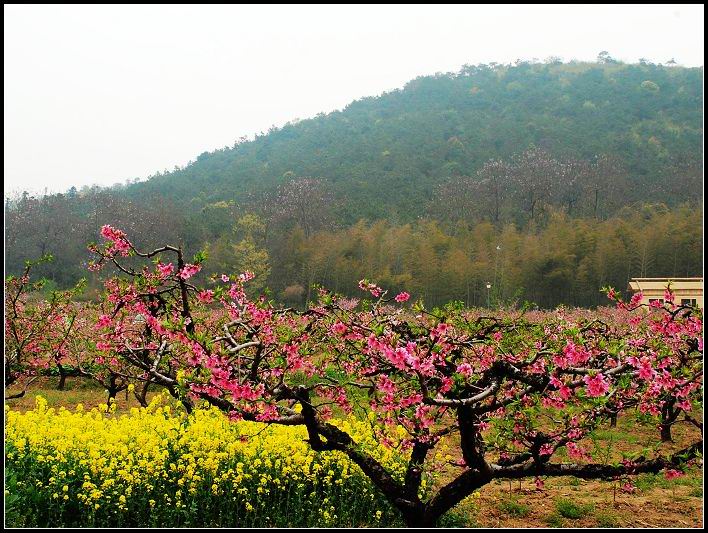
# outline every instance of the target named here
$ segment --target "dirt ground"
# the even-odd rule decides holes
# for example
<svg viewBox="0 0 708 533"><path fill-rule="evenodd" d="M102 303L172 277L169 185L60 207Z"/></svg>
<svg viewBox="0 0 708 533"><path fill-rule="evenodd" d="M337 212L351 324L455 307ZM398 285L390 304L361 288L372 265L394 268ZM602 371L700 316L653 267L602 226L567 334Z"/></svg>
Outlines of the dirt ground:
<svg viewBox="0 0 708 533"><path fill-rule="evenodd" d="M514 482L510 493L508 482L495 482L482 489L479 499L472 503L468 500L459 505L458 512L465 517L467 524L482 527L702 527L702 494L700 469L684 477L684 485L677 485L667 488L659 485L665 480L660 480L634 494L627 494L615 489L612 483L606 482L561 479L547 480L542 490L537 490L531 481L524 481L520 489L518 482ZM561 500L569 500L580 508L582 517L569 518L560 514L557 502Z"/></svg>

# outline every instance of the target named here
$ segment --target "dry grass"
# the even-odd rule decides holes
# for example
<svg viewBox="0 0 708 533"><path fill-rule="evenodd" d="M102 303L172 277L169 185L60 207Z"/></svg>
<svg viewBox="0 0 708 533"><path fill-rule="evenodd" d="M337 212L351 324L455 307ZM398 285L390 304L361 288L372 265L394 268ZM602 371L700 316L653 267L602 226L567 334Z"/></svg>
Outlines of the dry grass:
<svg viewBox="0 0 708 533"><path fill-rule="evenodd" d="M73 408L80 403L88 410L107 402L107 392L95 382L88 379L78 378L67 378L64 391L57 390L59 377L41 377L31 384L26 394L21 398L6 401L6 405L15 410L26 411L35 408L35 396L40 395L46 398L49 407L60 407ZM117 412L124 412L133 407L140 407L139 403L133 394L123 390L116 397ZM21 388L11 387L7 390L8 395L21 391ZM156 386L154 391L148 391L148 402L157 390Z"/></svg>
<svg viewBox="0 0 708 533"><path fill-rule="evenodd" d="M668 481L663 474L634 477L637 490L632 494L622 492L618 484L607 481L587 481L576 478L546 478L542 490L537 489L533 479L517 481L496 480L482 489L480 499L468 498L455 509L466 524L485 527L702 527L703 502L702 467L691 467L685 476ZM622 451L639 450L656 442L658 430L652 425L640 423L630 415L619 419L617 429L598 432L597 446L610 446L613 460L618 459ZM668 455L698 440L701 436L695 428L686 424L676 424L673 429L674 442L661 444L658 452ZM591 445L589 440L584 445Z"/></svg>

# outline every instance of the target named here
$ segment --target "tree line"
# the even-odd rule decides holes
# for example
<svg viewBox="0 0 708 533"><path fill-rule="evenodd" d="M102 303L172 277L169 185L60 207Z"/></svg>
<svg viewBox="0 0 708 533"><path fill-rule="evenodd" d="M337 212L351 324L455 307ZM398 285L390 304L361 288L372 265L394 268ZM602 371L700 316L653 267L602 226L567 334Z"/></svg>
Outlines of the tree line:
<svg viewBox="0 0 708 533"><path fill-rule="evenodd" d="M544 204L539 214L521 226L508 217L498 221L459 210L460 219L425 217L402 225L389 220L361 221L348 227L333 223L327 195L310 179L273 194L273 201L252 209L223 201L196 213L184 213L165 202L147 198L140 204L98 189L78 198L58 195L39 198L25 197L6 205L6 266L8 273L20 273L24 260L52 253L56 261L38 266L37 273L48 278L50 287L68 287L84 276L88 254L83 243L98 239L100 219L135 231L144 246L169 239L174 242L195 243L184 247L191 255L203 249L210 258L202 275L250 270L257 274L250 287L256 293L268 288L273 298L301 307L312 297L316 283L353 295L359 279L371 278L396 290L403 290L433 306L457 299L469 306L506 305L528 301L547 309L562 304L574 306L595 306L605 301L598 289L606 284L624 289L631 277L696 276L702 272L702 213L695 203L672 207L658 203L624 207L608 218L574 217L560 205ZM89 279L89 288L98 283ZM474 202L468 212L475 213Z"/></svg>

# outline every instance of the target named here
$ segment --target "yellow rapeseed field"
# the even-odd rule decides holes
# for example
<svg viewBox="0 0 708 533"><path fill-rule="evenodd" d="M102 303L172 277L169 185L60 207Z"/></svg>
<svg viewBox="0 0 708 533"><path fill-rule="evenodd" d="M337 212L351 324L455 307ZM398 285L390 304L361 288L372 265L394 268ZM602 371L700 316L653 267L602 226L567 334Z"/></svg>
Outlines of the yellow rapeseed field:
<svg viewBox="0 0 708 533"><path fill-rule="evenodd" d="M316 453L309 448L305 427L290 427L247 422L232 422L216 409L198 409L188 416L160 395L150 405L119 416L107 405L86 412L80 404L73 410L48 408L45 400L38 396L35 409L21 414L6 407L6 444L8 525L71 526L231 526L384 525L397 523L397 515L360 470L341 452ZM365 420L336 422L355 437L356 442L398 476L404 476L406 457L401 451L378 444Z"/></svg>

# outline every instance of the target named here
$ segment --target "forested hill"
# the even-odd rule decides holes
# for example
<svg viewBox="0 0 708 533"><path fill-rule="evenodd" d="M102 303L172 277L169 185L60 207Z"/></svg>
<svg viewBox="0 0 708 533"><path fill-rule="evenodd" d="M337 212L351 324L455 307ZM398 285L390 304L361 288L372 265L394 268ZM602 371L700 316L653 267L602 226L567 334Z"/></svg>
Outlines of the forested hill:
<svg viewBox="0 0 708 533"><path fill-rule="evenodd" d="M606 284L624 290L630 277L696 276L702 271L702 68L618 63L605 56L599 63L488 65L465 67L461 72L416 78L400 90L356 101L343 110L293 123L225 149L203 154L184 168L127 185L103 189L96 187L40 197L5 198L6 271L20 273L25 261L52 252L56 259L37 270L62 288L86 275L87 243L98 240L101 226L108 223L126 231L140 248L179 243L191 254L204 249L210 259L200 275L254 271L253 291L269 288L274 297L301 307L311 296L314 283L359 297L358 280L367 277L393 290L404 290L434 306L454 299L473 305L529 300L548 308L558 304L597 305L605 302L598 289ZM94 292L99 286L95 276L88 280Z"/></svg>
<svg viewBox="0 0 708 533"><path fill-rule="evenodd" d="M558 156L588 159L600 154L617 156L626 171L637 200L658 200L646 197L664 177L663 169L679 158L700 153L702 138L702 68L618 63L610 61L606 63L484 65L464 67L459 73L419 77L399 90L355 101L343 110L275 128L251 141L203 154L185 168L157 176L129 188L129 194L142 195L147 190L158 191L183 204L199 207L221 200L241 201L292 176L323 177L335 196L344 199L338 214L341 222L351 223L361 218L407 221L418 217L421 206L430 200L436 184L451 176L472 175L490 158L507 158L533 145Z"/></svg>

